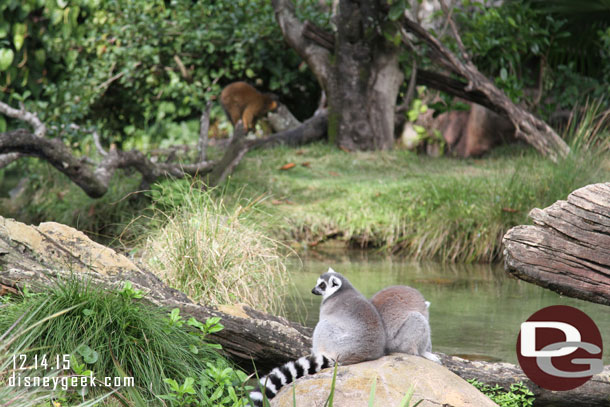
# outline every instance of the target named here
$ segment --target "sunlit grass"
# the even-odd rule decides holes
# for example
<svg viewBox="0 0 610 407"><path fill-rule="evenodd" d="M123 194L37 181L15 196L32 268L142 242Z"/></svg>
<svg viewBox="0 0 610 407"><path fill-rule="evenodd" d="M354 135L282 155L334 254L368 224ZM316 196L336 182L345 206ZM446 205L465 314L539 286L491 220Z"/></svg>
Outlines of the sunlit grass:
<svg viewBox="0 0 610 407"><path fill-rule="evenodd" d="M160 222L160 227L151 233L145 246L144 258L150 269L175 288L185 293L194 300L209 305L244 303L260 310L281 312L281 298L290 282L279 244L259 231L248 221L248 217L254 209L250 206L236 206L229 210L224 205L221 197L214 197L206 191L202 191L200 182L174 181L170 183L159 184L153 191L153 197L158 207L156 216Z"/></svg>
<svg viewBox="0 0 610 407"><path fill-rule="evenodd" d="M432 258L444 261L494 261L501 257L501 238L510 227L528 222L527 214L533 207L544 207L559 199L565 199L571 191L588 184L607 180L610 173L603 156L577 153L556 165L527 147L518 145L499 148L488 158L476 159L431 158L404 151L347 153L325 144L313 144L298 150L287 148L251 152L237 169L224 192L225 201L235 203L244 202L244 197L265 197L260 203L263 214L256 214L269 235L299 244L314 246L328 239L340 239L350 246L379 248L394 253L406 254L416 258ZM292 170L280 170L281 166L290 162L297 164Z"/></svg>

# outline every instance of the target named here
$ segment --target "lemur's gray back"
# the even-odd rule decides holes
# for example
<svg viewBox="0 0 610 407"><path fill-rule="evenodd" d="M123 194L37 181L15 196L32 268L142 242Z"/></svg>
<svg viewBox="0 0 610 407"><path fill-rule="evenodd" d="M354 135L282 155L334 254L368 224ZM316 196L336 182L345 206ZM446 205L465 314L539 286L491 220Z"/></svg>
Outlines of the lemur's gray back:
<svg viewBox="0 0 610 407"><path fill-rule="evenodd" d="M320 316L313 335L313 354L322 354L342 364L351 364L379 358L384 354L386 338L382 320L376 308L361 293L357 291L345 277L338 273L331 271L321 275L313 292L324 296L320 309Z"/></svg>

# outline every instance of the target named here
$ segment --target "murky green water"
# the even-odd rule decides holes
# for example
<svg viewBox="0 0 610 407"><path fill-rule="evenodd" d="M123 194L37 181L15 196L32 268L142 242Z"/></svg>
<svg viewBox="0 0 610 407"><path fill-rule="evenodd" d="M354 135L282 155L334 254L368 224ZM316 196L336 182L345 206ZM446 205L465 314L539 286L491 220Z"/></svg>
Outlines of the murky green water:
<svg viewBox="0 0 610 407"><path fill-rule="evenodd" d="M321 297L310 294L318 276L330 266L347 277L368 298L383 287L400 284L409 285L419 289L431 303L430 314L433 350L453 355L465 355L473 359L498 360L517 363L515 348L520 324L536 311L549 305L570 305L584 311L595 321L601 332L604 343L604 364L610 364L610 307L586 302L561 296L543 288L510 278L504 271L501 265L443 265L436 263L423 263L371 256L361 253L345 253L334 256L321 256L311 253L291 262L295 285L295 297L287 302L289 318L313 327L317 321Z"/></svg>

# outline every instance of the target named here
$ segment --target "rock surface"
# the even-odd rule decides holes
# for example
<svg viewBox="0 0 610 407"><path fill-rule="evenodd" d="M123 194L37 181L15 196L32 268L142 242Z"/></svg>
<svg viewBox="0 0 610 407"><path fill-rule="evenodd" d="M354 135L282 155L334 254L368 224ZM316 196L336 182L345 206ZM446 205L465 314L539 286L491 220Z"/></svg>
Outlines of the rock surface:
<svg viewBox="0 0 610 407"><path fill-rule="evenodd" d="M444 367L420 357L403 354L393 354L377 360L346 366L338 366L333 406L338 407L367 407L373 382L376 378L374 407L398 407L410 387L414 385L414 394L411 400L411 405L421 400L420 407L437 407L441 406L462 407L478 407L497 406L493 402L474 387ZM329 368L315 375L302 378L295 383L296 405L300 407L323 407L330 393L333 372L333 368ZM272 407L293 407L293 386L286 386L270 403Z"/></svg>

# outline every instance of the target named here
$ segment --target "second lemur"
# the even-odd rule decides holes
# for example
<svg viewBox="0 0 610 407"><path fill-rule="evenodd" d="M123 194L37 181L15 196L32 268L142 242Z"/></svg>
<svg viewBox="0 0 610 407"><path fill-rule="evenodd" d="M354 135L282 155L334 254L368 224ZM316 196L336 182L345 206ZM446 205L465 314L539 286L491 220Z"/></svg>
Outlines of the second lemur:
<svg viewBox="0 0 610 407"><path fill-rule="evenodd" d="M274 369L266 376L260 379L261 390L252 391L249 396L256 407L263 405L263 391L269 400L279 392L280 388L307 374L313 374L336 363L347 365L380 358L384 355L386 342L385 330L379 313L369 300L353 287L345 277L330 268L328 272L321 275L311 293L322 296L319 320L314 330L313 339L312 356L302 358L294 362L289 362L282 366Z"/></svg>
<svg viewBox="0 0 610 407"><path fill-rule="evenodd" d="M380 314L384 324L387 338L386 347L386 353L398 352L421 356L440 364L439 358L431 352L431 341L428 309L429 305L420 292L414 288L406 286L393 286L381 290L372 297L371 301Z"/></svg>

